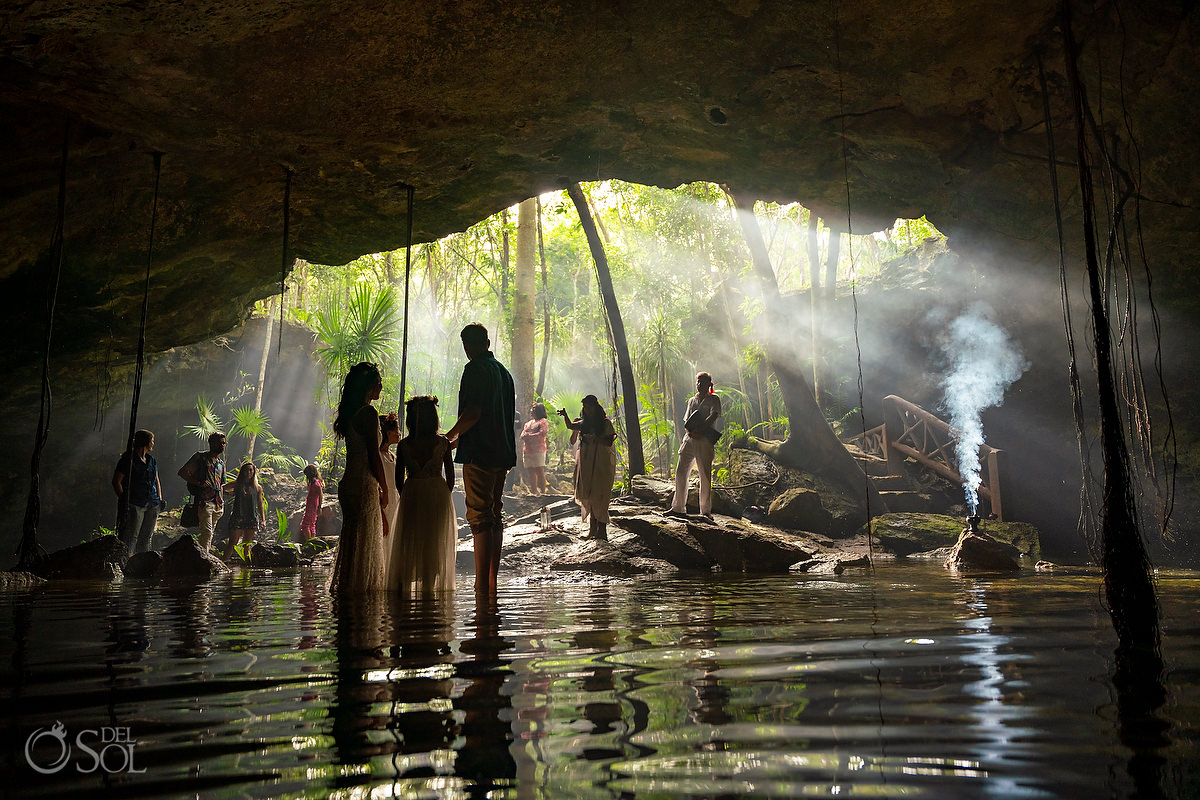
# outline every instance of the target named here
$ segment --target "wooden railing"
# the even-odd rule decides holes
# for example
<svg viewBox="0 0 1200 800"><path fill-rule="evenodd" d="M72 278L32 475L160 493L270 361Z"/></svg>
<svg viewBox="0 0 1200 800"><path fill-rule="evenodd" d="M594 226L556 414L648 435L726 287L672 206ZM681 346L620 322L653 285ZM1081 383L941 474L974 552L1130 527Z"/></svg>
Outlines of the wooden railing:
<svg viewBox="0 0 1200 800"><path fill-rule="evenodd" d="M904 457L910 457L925 467L960 486L964 480L959 471L955 450L957 439L951 426L924 409L900 397L889 395L884 400L884 424L855 437L852 441L862 452L886 460L891 474L904 474ZM1003 521L1002 499L1000 488L1000 469L1001 451L983 443L979 450L981 468L979 498L988 503L990 514Z"/></svg>

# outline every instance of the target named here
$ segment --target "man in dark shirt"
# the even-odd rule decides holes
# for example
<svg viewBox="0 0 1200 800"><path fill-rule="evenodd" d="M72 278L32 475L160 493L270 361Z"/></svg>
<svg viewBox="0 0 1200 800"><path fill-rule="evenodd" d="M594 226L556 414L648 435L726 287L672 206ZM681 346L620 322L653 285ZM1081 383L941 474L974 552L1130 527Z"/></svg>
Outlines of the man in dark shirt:
<svg viewBox="0 0 1200 800"><path fill-rule="evenodd" d="M513 426L515 411L515 390L511 374L492 354L486 328L480 323L471 323L462 330L461 337L468 362L464 368L459 390L459 417L446 436L453 442L457 442L455 461L461 464L468 522L472 530L476 570L476 595L489 597L495 594L502 541L502 494L507 473L516 463L515 433Z"/></svg>

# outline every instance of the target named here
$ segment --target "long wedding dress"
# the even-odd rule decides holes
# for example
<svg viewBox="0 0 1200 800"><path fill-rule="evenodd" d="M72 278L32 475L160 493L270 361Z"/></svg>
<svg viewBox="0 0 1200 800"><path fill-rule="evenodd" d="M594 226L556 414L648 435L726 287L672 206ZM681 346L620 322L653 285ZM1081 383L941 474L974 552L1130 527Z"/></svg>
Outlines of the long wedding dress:
<svg viewBox="0 0 1200 800"><path fill-rule="evenodd" d="M457 534L457 519L442 467L450 443L439 434L430 455L422 464L418 462L411 437L403 439L398 445L398 457L403 459L406 477L400 492L399 511L389 564L388 585L390 589L410 595L427 595L437 592L454 590Z"/></svg>
<svg viewBox="0 0 1200 800"><path fill-rule="evenodd" d="M343 515L343 522L330 590L336 596L350 596L358 593L379 591L385 588L386 567L378 483L370 469L367 449L371 446L353 424L348 429L346 438L347 464L345 472L337 488Z"/></svg>

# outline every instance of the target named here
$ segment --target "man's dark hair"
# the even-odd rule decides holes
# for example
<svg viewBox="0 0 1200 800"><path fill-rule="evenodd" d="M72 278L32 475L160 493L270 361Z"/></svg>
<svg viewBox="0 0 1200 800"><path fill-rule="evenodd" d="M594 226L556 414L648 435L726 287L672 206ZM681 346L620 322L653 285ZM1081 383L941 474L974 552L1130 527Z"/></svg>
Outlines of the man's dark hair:
<svg viewBox="0 0 1200 800"><path fill-rule="evenodd" d="M462 340L464 344L470 344L478 346L486 346L489 340L488 332L485 326L477 322L469 324L463 328L460 334Z"/></svg>

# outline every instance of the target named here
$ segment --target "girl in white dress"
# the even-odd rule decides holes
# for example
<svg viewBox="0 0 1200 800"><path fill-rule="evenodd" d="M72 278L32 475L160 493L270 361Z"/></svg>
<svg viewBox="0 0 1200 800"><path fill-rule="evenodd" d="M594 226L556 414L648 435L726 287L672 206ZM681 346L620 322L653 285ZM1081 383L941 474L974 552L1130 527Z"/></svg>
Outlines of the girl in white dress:
<svg viewBox="0 0 1200 800"><path fill-rule="evenodd" d="M404 466L404 477L398 488L400 493L397 533L393 538L388 578L389 589L411 595L430 595L437 592L454 591L457 535L457 520L451 498L454 481L454 471L449 441L438 432L437 397L419 396L406 401L406 426L409 435L399 442L398 455Z"/></svg>

